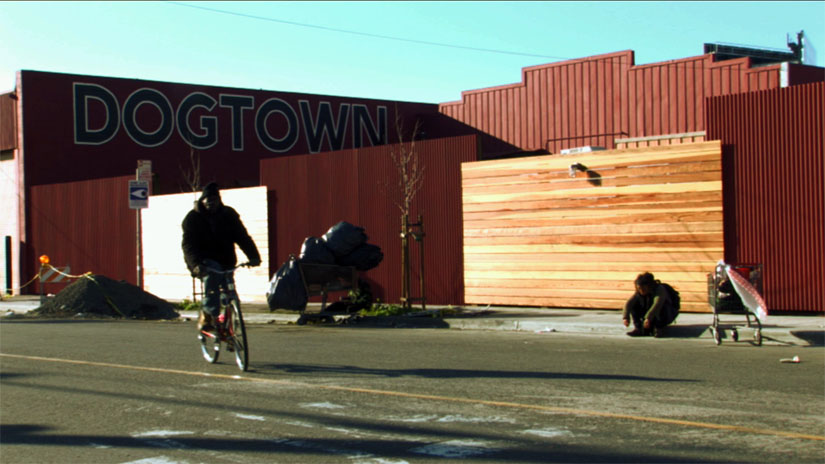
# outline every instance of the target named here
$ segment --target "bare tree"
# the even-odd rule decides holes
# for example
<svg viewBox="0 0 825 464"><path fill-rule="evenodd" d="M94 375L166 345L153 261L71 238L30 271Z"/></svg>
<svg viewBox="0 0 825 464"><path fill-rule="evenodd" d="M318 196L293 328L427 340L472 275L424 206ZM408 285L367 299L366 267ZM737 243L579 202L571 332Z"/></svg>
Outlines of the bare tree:
<svg viewBox="0 0 825 464"><path fill-rule="evenodd" d="M423 309L426 309L424 279L423 216L418 214L418 222L410 223L411 205L416 195L421 189L424 178L424 167L421 162L416 146L416 139L420 131L421 121L416 119L409 142L404 143L403 120L396 110L396 129L399 143L390 150L390 156L398 174L397 185L397 191L393 193L387 192L401 212L401 226L402 254L401 258L402 274L402 289L401 302L403 306L410 309L413 301L420 301ZM412 298L410 290L411 271L410 266L410 238L419 243L420 261L420 270L419 274L420 294L419 298Z"/></svg>
<svg viewBox="0 0 825 464"><path fill-rule="evenodd" d="M189 168L184 168L183 166L179 166L185 183L184 187L189 189L188 191L196 192L201 190L200 180L201 176L201 166L200 153L190 145L189 154Z"/></svg>
<svg viewBox="0 0 825 464"><path fill-rule="evenodd" d="M179 166L185 186L182 186L182 190L189 189L188 191L197 192L201 190L201 163L200 154L191 144L190 139L189 148L189 167L185 168L179 164ZM192 276L192 301L196 303L198 302L197 296L203 294L203 285L201 281ZM197 283L200 282L200 293L198 293Z"/></svg>
<svg viewBox="0 0 825 464"><path fill-rule="evenodd" d="M420 162L416 146L416 137L420 130L420 120L416 120L409 142L404 144L403 135L403 122L399 114L396 118L396 128L399 143L396 148L390 150L390 156L398 174L398 191L400 195L394 197L394 203L399 209L403 216L409 217L412 201L422 186L424 175L424 168Z"/></svg>

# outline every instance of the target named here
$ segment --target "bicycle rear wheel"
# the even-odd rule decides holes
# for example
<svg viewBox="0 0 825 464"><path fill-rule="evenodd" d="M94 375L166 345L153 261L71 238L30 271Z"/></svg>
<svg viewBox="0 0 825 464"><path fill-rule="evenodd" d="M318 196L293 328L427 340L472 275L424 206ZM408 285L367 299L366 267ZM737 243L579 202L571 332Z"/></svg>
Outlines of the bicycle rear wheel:
<svg viewBox="0 0 825 464"><path fill-rule="evenodd" d="M234 346L234 350L237 366L243 371L247 371L248 367L248 345L246 332L241 310L238 302L234 300L231 303L232 318L231 335L231 339Z"/></svg>
<svg viewBox="0 0 825 464"><path fill-rule="evenodd" d="M202 353L205 360L211 363L216 363L220 353L220 338L216 332L206 332L200 331L197 338L200 340Z"/></svg>

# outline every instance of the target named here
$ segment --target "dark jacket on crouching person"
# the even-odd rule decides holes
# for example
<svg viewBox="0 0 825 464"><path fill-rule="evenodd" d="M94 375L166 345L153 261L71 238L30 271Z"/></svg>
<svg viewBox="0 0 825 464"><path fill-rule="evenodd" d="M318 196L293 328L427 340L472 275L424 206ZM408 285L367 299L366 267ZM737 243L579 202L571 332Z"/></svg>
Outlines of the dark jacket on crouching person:
<svg viewBox="0 0 825 464"><path fill-rule="evenodd" d="M253 240L249 235L238 214L234 209L221 203L217 184L212 183L207 186L193 208L185 217L182 223L183 234L182 247L186 264L193 277L204 278L204 311L217 316L219 303L216 295L217 285L223 282L222 274L210 273L209 268L224 270L234 267L237 263L235 244L239 246L253 266L261 265L260 255Z"/></svg>
<svg viewBox="0 0 825 464"><path fill-rule="evenodd" d="M652 334L658 337L665 335L665 328L674 321L678 314L678 310L665 286L650 273L639 274L635 282L636 292L626 303L623 309L623 320L626 327L631 321L635 329L627 334L631 336L640 336Z"/></svg>

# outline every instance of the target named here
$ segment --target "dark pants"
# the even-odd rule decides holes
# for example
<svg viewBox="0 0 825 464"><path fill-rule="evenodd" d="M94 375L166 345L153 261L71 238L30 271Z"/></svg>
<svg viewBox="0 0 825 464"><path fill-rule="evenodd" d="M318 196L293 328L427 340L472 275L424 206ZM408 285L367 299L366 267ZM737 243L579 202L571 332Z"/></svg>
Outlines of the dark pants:
<svg viewBox="0 0 825 464"><path fill-rule="evenodd" d="M646 297L636 292L627 302L626 306L634 327L642 329L646 313L647 313L651 306L653 301L653 297ZM660 309L659 313L651 315L651 321L652 327L662 328L672 323L675 319L678 312L668 300Z"/></svg>
<svg viewBox="0 0 825 464"><path fill-rule="evenodd" d="M203 312L210 314L214 317L218 317L220 310L220 287L224 285L225 281L225 273L208 272L203 278L204 291L203 304ZM206 260L204 264L209 268L222 271L222 267L216 261L210 260Z"/></svg>

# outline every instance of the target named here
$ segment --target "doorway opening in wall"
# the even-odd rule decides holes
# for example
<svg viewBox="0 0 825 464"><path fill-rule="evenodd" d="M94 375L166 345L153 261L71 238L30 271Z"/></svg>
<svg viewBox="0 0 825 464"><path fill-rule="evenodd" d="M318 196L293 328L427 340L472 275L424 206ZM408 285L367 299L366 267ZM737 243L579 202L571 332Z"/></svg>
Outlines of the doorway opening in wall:
<svg viewBox="0 0 825 464"><path fill-rule="evenodd" d="M12 236L5 236L4 244L4 248L5 264L4 262L5 270L5 279L4 294L8 295L12 295L12 259L11 254L12 240Z"/></svg>

